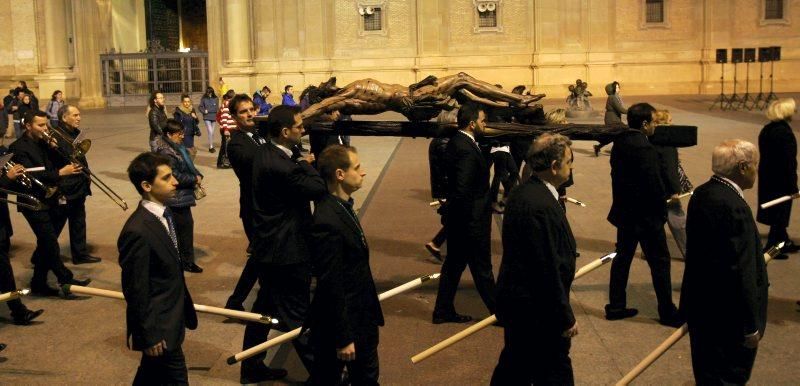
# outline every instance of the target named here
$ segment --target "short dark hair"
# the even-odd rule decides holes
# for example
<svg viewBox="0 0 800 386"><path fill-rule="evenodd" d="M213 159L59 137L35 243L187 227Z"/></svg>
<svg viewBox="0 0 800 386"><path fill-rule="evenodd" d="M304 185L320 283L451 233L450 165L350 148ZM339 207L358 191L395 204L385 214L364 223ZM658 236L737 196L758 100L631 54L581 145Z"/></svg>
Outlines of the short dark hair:
<svg viewBox="0 0 800 386"><path fill-rule="evenodd" d="M47 113L40 110L33 109L29 109L25 114L22 120L22 125L26 125L33 122L34 117L41 117L45 118L49 120Z"/></svg>
<svg viewBox="0 0 800 386"><path fill-rule="evenodd" d="M538 172L550 169L552 161L556 161L556 165L560 166L564 160L565 149L569 147L572 143L570 139L560 134L554 134L546 133L539 136L530 146L526 156L526 162L534 172Z"/></svg>
<svg viewBox="0 0 800 386"><path fill-rule="evenodd" d="M286 85L284 88L284 92L287 93L289 88L291 88L294 86L290 85Z"/></svg>
<svg viewBox="0 0 800 386"><path fill-rule="evenodd" d="M24 93L24 91L22 88L18 87L15 88L11 90L12 94L16 97L18 97L20 93Z"/></svg>
<svg viewBox="0 0 800 386"><path fill-rule="evenodd" d="M166 124L163 129L162 129L165 135L169 134L173 134L184 131L183 125L178 121L172 118L168 118L170 119L167 119Z"/></svg>
<svg viewBox="0 0 800 386"><path fill-rule="evenodd" d="M183 99L189 98L191 101L191 96L188 94L185 93L181 95L180 100L183 101Z"/></svg>
<svg viewBox="0 0 800 386"><path fill-rule="evenodd" d="M140 154L132 160L127 169L129 179L136 189L139 194L144 194L144 190L141 186L141 182L145 181L152 184L157 176L157 168L162 165L170 165L170 161L167 156L152 152L146 152Z"/></svg>
<svg viewBox="0 0 800 386"><path fill-rule="evenodd" d="M68 104L64 104L57 112L57 117L60 122L63 122L63 116L68 113L69 108L75 107L73 106Z"/></svg>
<svg viewBox="0 0 800 386"><path fill-rule="evenodd" d="M223 100L228 100L233 98L236 94L234 90L233 89L229 89L223 96Z"/></svg>
<svg viewBox="0 0 800 386"><path fill-rule="evenodd" d="M628 124L629 128L637 130L641 130L644 122L651 122L653 119L653 113L657 112L653 106L647 103L638 103L633 105L628 108L627 116Z"/></svg>
<svg viewBox="0 0 800 386"><path fill-rule="evenodd" d="M232 116L236 115L238 108L239 104L246 101L253 103L252 99L249 95L245 94L237 94L229 101L229 111Z"/></svg>
<svg viewBox="0 0 800 386"><path fill-rule="evenodd" d="M473 103L469 103L462 105L459 109L457 117L457 124L460 129L464 128L468 126L470 122L477 121L480 111L485 111L483 107L477 104Z"/></svg>
<svg viewBox="0 0 800 386"><path fill-rule="evenodd" d="M357 154L357 151L355 147L336 144L327 147L323 150L317 162L317 167L322 178L327 182L333 182L336 178L336 169L348 170L351 166L349 153Z"/></svg>
<svg viewBox="0 0 800 386"><path fill-rule="evenodd" d="M205 97L216 98L217 98L213 87L207 87L206 91L204 95Z"/></svg>
<svg viewBox="0 0 800 386"><path fill-rule="evenodd" d="M270 110L270 113L267 118L266 125L260 128L259 134L263 137L278 138L283 128L291 128L294 124L294 119L295 115L300 114L301 111L299 106L279 105ZM262 132L265 127L266 133Z"/></svg>
<svg viewBox="0 0 800 386"><path fill-rule="evenodd" d="M266 85L265 84L262 88L262 91L266 90L267 92L271 93L271 89Z"/></svg>
<svg viewBox="0 0 800 386"><path fill-rule="evenodd" d="M155 105L155 100L158 94L163 94L161 91L157 90L156 90L150 94L150 98L148 102L149 107L152 109L158 108ZM164 107L165 106L160 107L163 109Z"/></svg>

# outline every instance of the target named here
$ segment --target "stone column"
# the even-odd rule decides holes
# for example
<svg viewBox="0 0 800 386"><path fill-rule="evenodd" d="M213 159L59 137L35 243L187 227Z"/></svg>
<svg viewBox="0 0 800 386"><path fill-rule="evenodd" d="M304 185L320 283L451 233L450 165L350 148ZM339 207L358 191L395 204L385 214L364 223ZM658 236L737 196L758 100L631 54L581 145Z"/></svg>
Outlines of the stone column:
<svg viewBox="0 0 800 386"><path fill-rule="evenodd" d="M252 65L252 50L251 27L250 0L226 0L224 3L225 27L226 42L225 53L225 63L227 67L246 67Z"/></svg>
<svg viewBox="0 0 800 386"><path fill-rule="evenodd" d="M69 53L67 23L66 0L48 0L43 3L44 7L44 19L46 51L46 72L63 72L68 70L69 66Z"/></svg>

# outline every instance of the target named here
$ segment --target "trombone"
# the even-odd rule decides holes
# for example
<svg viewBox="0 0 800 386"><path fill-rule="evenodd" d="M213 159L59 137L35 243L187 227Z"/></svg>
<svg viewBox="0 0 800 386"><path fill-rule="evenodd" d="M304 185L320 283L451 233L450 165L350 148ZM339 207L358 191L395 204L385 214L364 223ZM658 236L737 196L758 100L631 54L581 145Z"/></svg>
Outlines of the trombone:
<svg viewBox="0 0 800 386"><path fill-rule="evenodd" d="M28 203L14 200L8 198L0 197L0 202L4 202L16 205L36 211L44 209L44 204L38 199L34 196L10 190L2 188L0 188L0 193L15 195L19 198L24 198L32 203Z"/></svg>
<svg viewBox="0 0 800 386"><path fill-rule="evenodd" d="M52 127L48 124L49 130L42 133L47 142L55 144L57 151L63 156L71 162L76 163L83 167L82 170L90 179L90 181L116 204L124 210L128 210L128 205L123 198L115 192L89 169L79 158L86 155L91 147L91 139L85 139L75 143L57 128ZM57 137L61 139L68 144L72 153L68 154L59 146Z"/></svg>
<svg viewBox="0 0 800 386"><path fill-rule="evenodd" d="M55 186L48 186L26 172L22 172L18 177L16 181L29 191L35 187L39 189L44 193L44 197L50 199L57 191L59 189ZM2 160L6 160L6 162L2 164L2 168L7 171L17 165L15 162L11 161L12 153L10 153L0 158L0 164ZM16 193L10 193L12 194L19 195Z"/></svg>

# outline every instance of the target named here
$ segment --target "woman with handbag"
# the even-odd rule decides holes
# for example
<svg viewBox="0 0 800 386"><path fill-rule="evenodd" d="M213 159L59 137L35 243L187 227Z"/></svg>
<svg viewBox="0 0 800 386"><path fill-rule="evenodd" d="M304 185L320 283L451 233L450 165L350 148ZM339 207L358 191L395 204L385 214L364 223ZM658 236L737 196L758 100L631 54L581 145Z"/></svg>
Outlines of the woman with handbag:
<svg viewBox="0 0 800 386"><path fill-rule="evenodd" d="M191 211L191 207L196 205L195 190L203 191L200 186L203 176L196 168L192 161L188 151L182 144L185 135L185 131L181 123L173 119L168 119L163 130L164 134L157 139L156 152L168 156L173 175L178 182L175 197L168 200L165 204L170 210L174 219L174 224L176 232L178 247L184 271L195 273L200 273L204 270L195 263L193 240L194 223Z"/></svg>

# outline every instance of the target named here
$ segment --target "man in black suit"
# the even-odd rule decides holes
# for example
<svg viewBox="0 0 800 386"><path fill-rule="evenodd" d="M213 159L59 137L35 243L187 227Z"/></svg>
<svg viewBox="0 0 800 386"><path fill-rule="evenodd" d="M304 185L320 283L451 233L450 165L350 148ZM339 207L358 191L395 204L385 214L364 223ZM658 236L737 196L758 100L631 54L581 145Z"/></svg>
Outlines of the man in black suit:
<svg viewBox="0 0 800 386"><path fill-rule="evenodd" d="M489 192L489 172L487 163L474 137L484 134L486 116L481 107L471 104L466 104L459 109L457 120L460 129L451 139L447 147L447 226L448 256L442 266L439 287L432 319L434 324L447 323L464 323L472 320L471 316L458 314L454 306L454 300L460 277L468 264L477 289L490 313L494 313L495 303L495 283L492 271L490 242L491 228L491 212Z"/></svg>
<svg viewBox="0 0 800 386"><path fill-rule="evenodd" d="M69 227L70 243L73 264L97 263L102 259L90 255L86 243L86 214L85 205L86 197L91 195L90 179L87 173L76 174L60 179L59 188L66 199L66 213ZM74 106L65 104L57 112L60 127L54 129L60 131L66 138L59 138L58 142L64 154L71 154L74 148L71 144L80 133L81 114L78 108ZM80 162L88 168L88 163L84 155L80 157ZM65 139L69 140L68 144Z"/></svg>
<svg viewBox="0 0 800 386"><path fill-rule="evenodd" d="M134 213L129 217L118 238L119 262L122 269L121 282L126 302L127 338L129 347L142 352L142 358L134 380L133 385L170 384L189 384L184 354L181 347L185 333L185 328L193 329L197 328L197 318L191 297L185 283L172 214L164 202L175 195L177 182L172 173L169 158L155 153L142 153L133 160L128 168L128 177L142 197L140 204Z"/></svg>
<svg viewBox="0 0 800 386"><path fill-rule="evenodd" d="M759 154L754 144L740 140L728 140L715 147L712 157L712 179L695 189L688 206L686 264L681 295L681 310L687 318L694 375L697 385L747 384L753 366L759 341L763 335L766 323L769 284L758 232L750 209L743 197L743 190L752 188L757 177Z"/></svg>
<svg viewBox="0 0 800 386"><path fill-rule="evenodd" d="M616 257L612 262L609 291L610 302L605 307L605 315L607 320L616 320L635 316L639 310L627 308L626 290L631 262L638 244L640 244L649 265L658 303L659 323L677 328L683 323L672 300L670 272L670 260L664 228L666 220L666 199L670 197L666 192L659 155L647 137L655 132L653 121L655 109L647 103L640 103L630 107L628 111L628 124L631 129L616 138L611 154L612 204L607 220L617 228Z"/></svg>
<svg viewBox="0 0 800 386"><path fill-rule="evenodd" d="M312 239L312 263L314 275L317 279L315 294L305 326L311 328L311 343L314 354L314 365L311 378L316 385L334 385L339 383L342 377L342 369L346 364L350 382L355 385L378 385L379 366L378 355L378 327L385 323L369 264L369 250L364 233L353 207L352 193L360 188L365 174L355 148L341 145L331 145L322 152L318 162L319 171L327 183L329 194L315 202L314 224L311 231Z"/></svg>
<svg viewBox="0 0 800 386"><path fill-rule="evenodd" d="M569 139L561 135L542 134L532 145L526 161L533 171L531 178L512 192L506 207L503 223L503 257L497 284L497 317L504 327L505 345L492 378L491 385L574 384L574 380L569 352L572 338L579 332L569 301L569 291L575 272L576 243L564 211L560 203L557 188L567 181L571 173L573 157Z"/></svg>
<svg viewBox="0 0 800 386"><path fill-rule="evenodd" d="M262 137L268 136L271 140L261 148L253 161L252 182L253 189L254 233L251 245L253 258L258 264L260 288L252 312L273 315L282 323L278 328L285 331L299 327L305 319L309 304L311 275L308 237L313 218L310 207L310 201L319 199L327 194L327 185L311 164L314 160L313 153L302 157L297 149L304 131L299 107L282 105L271 110L263 131L259 133ZM240 382L251 383L286 377L287 372L283 369L270 369L264 365L265 352L242 361ZM243 350L264 342L271 326L261 323L249 323L245 329ZM307 370L312 371L313 358L306 336L293 340L294 347Z"/></svg>
<svg viewBox="0 0 800 386"><path fill-rule="evenodd" d="M64 208L66 201L58 191L49 197L44 189L36 187L32 193L46 205L40 211L18 206L18 211L22 213L37 238L37 245L31 260L34 266L31 288L32 293L41 296L58 296L60 291L47 285L48 272L52 270L60 284L68 284L87 285L91 279L76 280L70 270L66 268L60 258L60 249L58 243L58 235L66 220ZM56 143L46 142L45 136L49 119L46 113L36 110L30 110L24 118L25 126L25 134L10 145L9 151L14 153L13 160L27 168L45 166L45 171L35 173L36 178L48 187L57 186L64 176L83 174L81 166L74 164L68 164L59 168L55 167L63 158L55 149Z"/></svg>
<svg viewBox="0 0 800 386"><path fill-rule="evenodd" d="M239 130L232 131L227 146L227 155L233 169L240 183L239 213L248 242L247 252L248 257L240 277L232 294L227 301L226 308L236 310L244 311L243 303L258 279L258 270L256 261L252 258L250 244L253 237L253 215L252 202L253 198L252 181L253 160L261 145L267 142L256 131L256 124L254 120L257 111L251 98L245 94L238 94L232 98L228 106L232 116Z"/></svg>
<svg viewBox="0 0 800 386"><path fill-rule="evenodd" d="M13 233L13 230L9 214L8 206L6 202L0 201L0 293L5 293L17 290L12 266L9 259L10 239ZM41 309L34 311L29 310L23 303L21 299L17 298L6 302L11 314L14 324L19 325L29 325L36 318L45 311ZM11 185L24 173L24 167L21 165L15 165L0 172L0 188L11 189ZM5 154L7 149L3 146L0 146L0 155ZM0 198L5 199L8 197L6 193L0 193Z"/></svg>

